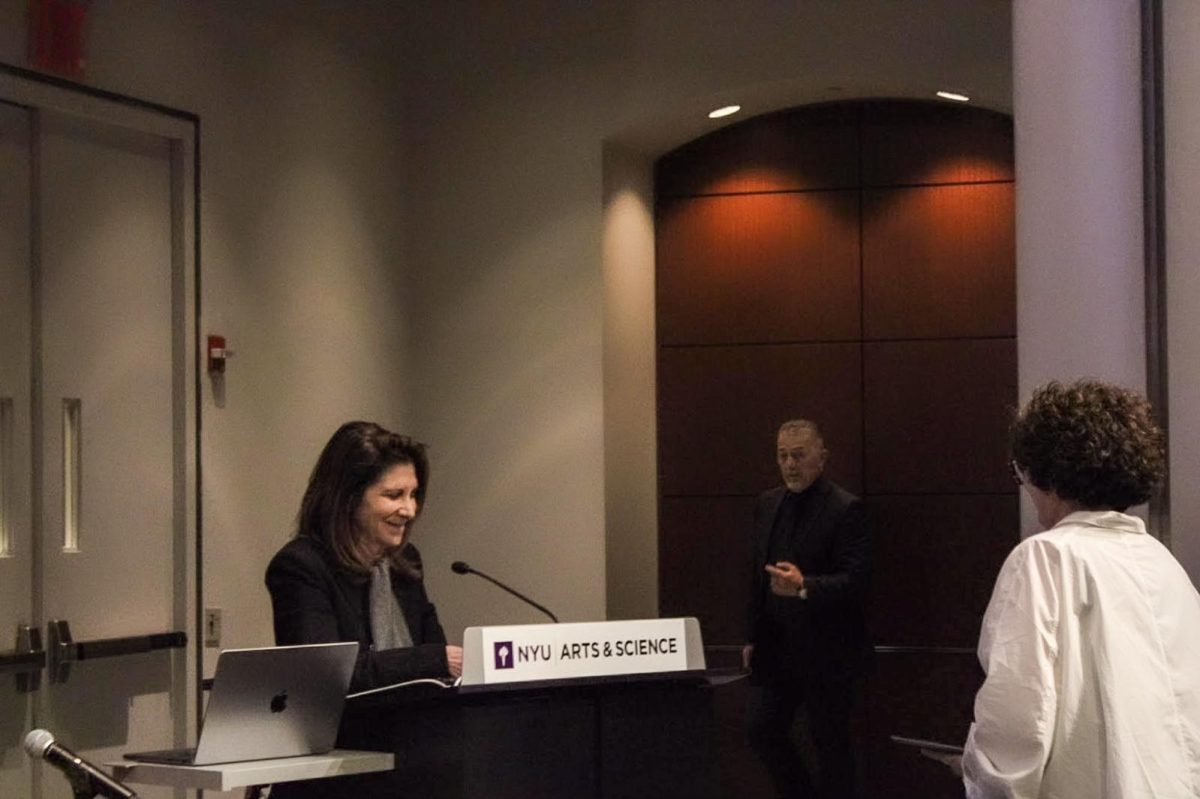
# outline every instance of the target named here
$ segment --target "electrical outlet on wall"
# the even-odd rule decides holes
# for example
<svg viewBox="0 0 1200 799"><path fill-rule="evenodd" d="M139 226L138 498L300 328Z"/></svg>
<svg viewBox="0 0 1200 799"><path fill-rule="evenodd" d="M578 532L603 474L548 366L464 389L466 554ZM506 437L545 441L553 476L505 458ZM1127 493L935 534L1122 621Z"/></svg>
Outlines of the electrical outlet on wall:
<svg viewBox="0 0 1200 799"><path fill-rule="evenodd" d="M208 648L220 648L221 642L222 611L218 608L206 608L204 612L204 627L203 632L204 646Z"/></svg>

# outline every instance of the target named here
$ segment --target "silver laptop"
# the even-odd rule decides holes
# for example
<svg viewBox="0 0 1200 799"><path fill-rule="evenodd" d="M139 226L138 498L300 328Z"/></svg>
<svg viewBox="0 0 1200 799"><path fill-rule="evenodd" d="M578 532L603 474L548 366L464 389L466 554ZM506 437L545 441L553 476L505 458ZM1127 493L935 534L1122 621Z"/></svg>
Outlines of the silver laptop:
<svg viewBox="0 0 1200 799"><path fill-rule="evenodd" d="M336 643L222 651L219 657L198 741L195 749L177 749L125 754L128 760L181 765L202 765L318 754L333 748L359 646L357 642Z"/></svg>

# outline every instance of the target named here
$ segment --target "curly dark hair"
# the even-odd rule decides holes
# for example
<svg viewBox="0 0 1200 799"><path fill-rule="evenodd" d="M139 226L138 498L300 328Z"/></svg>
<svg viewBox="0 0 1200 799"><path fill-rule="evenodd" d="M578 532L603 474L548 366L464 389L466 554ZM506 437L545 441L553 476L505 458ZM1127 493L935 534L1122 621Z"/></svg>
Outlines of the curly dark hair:
<svg viewBox="0 0 1200 799"><path fill-rule="evenodd" d="M1011 452L1016 463L1038 489L1053 492L1088 509L1114 509L1120 511L1147 501L1165 478L1165 435L1155 420L1150 403L1141 395L1125 388L1092 380L1081 380L1068 385L1052 382L1036 390L1028 403L1016 413L1011 430Z"/></svg>
<svg viewBox="0 0 1200 799"><path fill-rule="evenodd" d="M341 567L352 573L367 575L371 569L363 541L354 524L354 515L368 487L396 464L412 464L419 484L416 493L418 517L424 507L429 478L429 463L425 446L409 437L394 433L372 422L354 421L343 424L327 442L313 470L298 513L297 536L314 538L327 548ZM415 577L420 573L414 551L406 544L386 554L393 567L402 574ZM409 524L410 530L415 524L415 517Z"/></svg>

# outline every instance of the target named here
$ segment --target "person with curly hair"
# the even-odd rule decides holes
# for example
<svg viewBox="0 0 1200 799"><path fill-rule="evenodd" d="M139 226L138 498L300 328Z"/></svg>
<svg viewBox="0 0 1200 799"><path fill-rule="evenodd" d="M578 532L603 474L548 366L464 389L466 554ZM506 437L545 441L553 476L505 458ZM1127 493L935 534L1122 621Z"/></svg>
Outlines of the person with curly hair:
<svg viewBox="0 0 1200 799"><path fill-rule="evenodd" d="M1008 556L999 574L983 623L977 654L987 676L978 693L961 765L968 798L1005 797L1103 799L1194 799L1200 795L1200 596L1180 564L1128 509L1150 499L1166 475L1164 438L1148 402L1134 391L1095 381L1042 386L1016 415L1011 432L1012 472L1031 498L1044 531L1021 542Z"/></svg>

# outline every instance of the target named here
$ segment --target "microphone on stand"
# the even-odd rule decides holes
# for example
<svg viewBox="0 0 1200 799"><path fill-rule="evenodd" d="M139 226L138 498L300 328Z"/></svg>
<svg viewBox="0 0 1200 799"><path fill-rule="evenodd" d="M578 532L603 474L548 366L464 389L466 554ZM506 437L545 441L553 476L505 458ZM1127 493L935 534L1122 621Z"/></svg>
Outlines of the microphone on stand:
<svg viewBox="0 0 1200 799"><path fill-rule="evenodd" d="M43 729L36 729L29 732L24 739L24 748L31 758L43 759L62 772L68 779L77 797L92 797L101 796L110 799L134 799L137 795L118 781L56 742L53 734Z"/></svg>
<svg viewBox="0 0 1200 799"><path fill-rule="evenodd" d="M456 561L451 564L451 569L457 574L474 574L483 578L542 612L548 616L551 620L557 623L558 619L551 611L526 596L488 575L471 567L463 561Z"/></svg>

